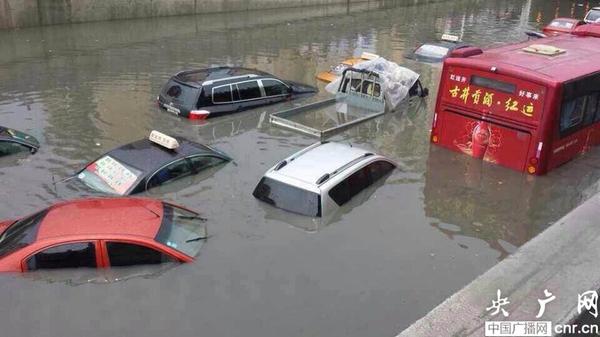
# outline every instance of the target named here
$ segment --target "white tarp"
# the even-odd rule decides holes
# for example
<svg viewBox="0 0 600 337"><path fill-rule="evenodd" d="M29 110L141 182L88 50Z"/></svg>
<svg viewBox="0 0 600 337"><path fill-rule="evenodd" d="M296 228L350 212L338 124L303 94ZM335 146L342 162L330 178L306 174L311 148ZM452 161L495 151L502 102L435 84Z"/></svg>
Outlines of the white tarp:
<svg viewBox="0 0 600 337"><path fill-rule="evenodd" d="M398 105L408 96L409 91L419 78L419 74L409 69L387 60L381 57L375 59L357 64L352 68L369 70L377 73L383 81L383 90L389 110L395 110ZM332 94L336 94L341 82L341 77L327 85L325 89Z"/></svg>

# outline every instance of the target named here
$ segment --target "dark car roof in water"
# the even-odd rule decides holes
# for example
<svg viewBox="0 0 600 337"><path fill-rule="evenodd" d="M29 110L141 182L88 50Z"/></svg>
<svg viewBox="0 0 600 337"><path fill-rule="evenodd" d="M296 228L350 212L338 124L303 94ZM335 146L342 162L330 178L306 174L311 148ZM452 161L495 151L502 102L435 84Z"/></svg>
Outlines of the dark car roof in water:
<svg viewBox="0 0 600 337"><path fill-rule="evenodd" d="M177 138L180 145L176 150L170 150L154 143L147 139L143 139L135 142L124 145L107 153L110 156L124 163L146 172L151 172L157 170L166 164L176 160L184 158L192 155L213 154L220 157L224 156L206 146L183 139Z"/></svg>
<svg viewBox="0 0 600 337"><path fill-rule="evenodd" d="M0 141L13 141L35 148L39 148L39 142L32 136L23 132L0 126Z"/></svg>
<svg viewBox="0 0 600 337"><path fill-rule="evenodd" d="M273 76L270 74L259 70L239 67L215 67L213 68L201 69L184 71L177 73L174 77L176 80L184 83L199 86L205 81L218 80L231 77L250 75L267 76Z"/></svg>

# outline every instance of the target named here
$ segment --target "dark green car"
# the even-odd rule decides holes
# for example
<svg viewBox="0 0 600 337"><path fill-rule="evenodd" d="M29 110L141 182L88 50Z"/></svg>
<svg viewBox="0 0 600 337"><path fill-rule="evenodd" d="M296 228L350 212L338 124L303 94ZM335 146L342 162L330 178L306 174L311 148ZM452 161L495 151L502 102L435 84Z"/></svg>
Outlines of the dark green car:
<svg viewBox="0 0 600 337"><path fill-rule="evenodd" d="M36 153L40 146L38 140L32 136L23 132L0 126L0 156L3 156L13 154L20 152L27 151L31 152L32 154Z"/></svg>

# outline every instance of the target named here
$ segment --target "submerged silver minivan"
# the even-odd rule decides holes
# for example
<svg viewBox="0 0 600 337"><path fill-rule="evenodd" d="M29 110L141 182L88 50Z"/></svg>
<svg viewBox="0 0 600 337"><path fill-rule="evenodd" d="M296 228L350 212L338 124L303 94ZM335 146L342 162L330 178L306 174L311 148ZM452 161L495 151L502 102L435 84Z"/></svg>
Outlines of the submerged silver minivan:
<svg viewBox="0 0 600 337"><path fill-rule="evenodd" d="M267 171L256 187L253 193L254 197L282 209L307 216L318 217L331 213L348 202L356 195L395 169L397 165L392 161L380 155L345 144L330 142L320 142L312 145L283 160Z"/></svg>

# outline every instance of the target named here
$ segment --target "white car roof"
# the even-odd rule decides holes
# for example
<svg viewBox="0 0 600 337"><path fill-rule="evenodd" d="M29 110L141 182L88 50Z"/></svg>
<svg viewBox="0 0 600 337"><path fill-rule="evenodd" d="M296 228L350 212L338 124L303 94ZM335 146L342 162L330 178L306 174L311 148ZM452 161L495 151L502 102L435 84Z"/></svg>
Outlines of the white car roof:
<svg viewBox="0 0 600 337"><path fill-rule="evenodd" d="M289 178L317 187L317 180L326 174L330 174L348 164L373 152L368 151L345 144L329 142L303 150L287 158L286 157L287 164L278 170L272 170L267 173L270 177L282 180L281 178Z"/></svg>

